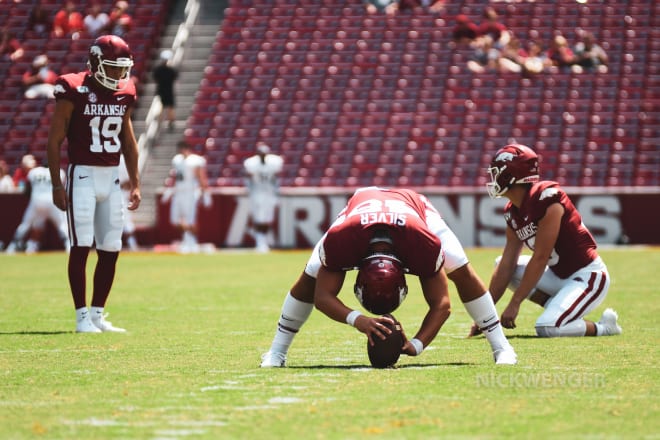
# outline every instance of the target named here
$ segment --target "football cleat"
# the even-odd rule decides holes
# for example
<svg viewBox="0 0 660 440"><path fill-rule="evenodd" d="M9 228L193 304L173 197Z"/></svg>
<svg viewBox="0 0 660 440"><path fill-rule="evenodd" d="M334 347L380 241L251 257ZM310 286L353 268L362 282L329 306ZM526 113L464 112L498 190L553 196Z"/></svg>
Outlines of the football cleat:
<svg viewBox="0 0 660 440"><path fill-rule="evenodd" d="M102 331L96 326L92 323L91 319L87 315L87 317L76 322L76 333L101 333Z"/></svg>
<svg viewBox="0 0 660 440"><path fill-rule="evenodd" d="M621 327L617 323L618 319L618 315L613 309L609 308L603 311L603 313L598 323L604 330L603 336L621 335L622 331Z"/></svg>
<svg viewBox="0 0 660 440"><path fill-rule="evenodd" d="M513 348L514 347L509 346L509 347L502 349L494 351L493 353L496 365L513 365L517 364L517 356Z"/></svg>
<svg viewBox="0 0 660 440"><path fill-rule="evenodd" d="M127 331L125 329L113 326L111 322L104 320L109 315L107 314L100 314L97 316L92 316L91 321L95 327L96 327L102 332L114 332L123 333Z"/></svg>
<svg viewBox="0 0 660 440"><path fill-rule="evenodd" d="M269 350L268 352L262 355L262 361L260 365L261 368L278 368L285 367L286 359L286 354L279 352L273 352Z"/></svg>

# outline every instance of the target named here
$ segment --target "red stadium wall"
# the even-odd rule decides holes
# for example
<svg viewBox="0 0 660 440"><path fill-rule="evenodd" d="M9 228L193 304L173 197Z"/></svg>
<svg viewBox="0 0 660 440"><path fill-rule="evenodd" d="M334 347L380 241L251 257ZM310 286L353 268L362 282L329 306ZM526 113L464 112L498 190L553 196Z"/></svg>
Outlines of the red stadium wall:
<svg viewBox="0 0 660 440"><path fill-rule="evenodd" d="M582 214L584 222L590 229L600 244L615 244L624 233L632 244L660 244L660 188L616 188L616 192L602 189L566 188ZM318 240L350 196L350 192L342 188L326 188L322 191L315 188L284 188L277 217L276 234L280 248L309 248ZM503 220L501 215L504 199L492 200L479 189L438 188L423 191L440 211L466 247L501 246L504 241ZM213 243L218 247L232 248L253 246L253 242L249 232L249 220L247 199L242 188L215 189L212 208L199 208L200 242ZM0 218L0 240L8 244L20 221L28 200L23 194L0 194L0 202L4 208ZM138 241L143 246L167 244L179 238L169 222L169 203L159 203L155 227L138 231ZM60 248L54 228L49 225L42 249L56 249Z"/></svg>
<svg viewBox="0 0 660 440"><path fill-rule="evenodd" d="M615 244L625 234L631 244L660 244L660 188L635 188L628 191L623 187L614 191L568 188L571 198L583 215L583 219L600 244ZM288 188L283 190L281 203L277 216L276 235L280 246L284 248L309 248L318 240L350 196L350 192L345 189ZM505 199L492 200L480 189L436 189L423 191L439 210L466 247L483 246L501 246L504 242L503 218L501 214ZM220 247L242 247L254 245L249 232L247 199L242 188L223 188L214 193L214 206L208 210L199 208L200 242L211 242ZM156 243L168 243L177 237L169 223L169 204L159 204L158 217L154 232Z"/></svg>

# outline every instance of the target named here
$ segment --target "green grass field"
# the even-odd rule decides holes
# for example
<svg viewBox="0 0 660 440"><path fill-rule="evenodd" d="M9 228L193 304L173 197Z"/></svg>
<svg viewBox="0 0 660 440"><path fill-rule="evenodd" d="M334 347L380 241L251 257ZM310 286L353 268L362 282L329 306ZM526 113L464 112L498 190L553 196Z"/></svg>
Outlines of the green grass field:
<svg viewBox="0 0 660 440"><path fill-rule="evenodd" d="M613 279L608 298L589 318L597 320L605 306L617 309L624 332L620 337L537 340L532 324L541 309L529 302L522 307L517 330L507 332L519 355L519 365L495 367L485 338L465 339L471 320L452 289L453 313L432 345L419 358L403 357L395 370L369 369L365 337L349 326L337 324L316 311L293 343L286 369L258 369L261 353L268 349L285 293L303 268L310 251L274 252L268 255L234 252L191 256L143 253L121 255L115 285L107 307L110 321L129 330L128 334L75 334L72 302L65 273L65 253L0 256L0 375L0 439L309 439L446 439L532 438L573 439L660 438L659 335L660 298L658 292L660 249L654 248L601 249ZM415 333L425 310L417 281L409 277L410 295L396 314L410 336ZM469 249L468 253L479 274L487 281L497 249ZM358 307L352 293L353 271L340 296L347 304ZM95 259L90 255L88 282Z"/></svg>

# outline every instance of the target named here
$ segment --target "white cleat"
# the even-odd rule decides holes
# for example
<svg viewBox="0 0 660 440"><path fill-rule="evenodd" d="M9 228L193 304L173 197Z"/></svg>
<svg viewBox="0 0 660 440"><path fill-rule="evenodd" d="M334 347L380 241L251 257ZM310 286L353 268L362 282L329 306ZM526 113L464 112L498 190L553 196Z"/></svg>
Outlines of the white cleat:
<svg viewBox="0 0 660 440"><path fill-rule="evenodd" d="M621 335L623 329L617 324L618 318L618 314L612 309L608 307L603 313L598 323L604 330L603 336Z"/></svg>
<svg viewBox="0 0 660 440"><path fill-rule="evenodd" d="M273 352L269 351L262 356L262 361L260 365L261 368L280 368L285 367L286 359L286 354L279 352Z"/></svg>
<svg viewBox="0 0 660 440"><path fill-rule="evenodd" d="M76 333L101 333L102 331L92 323L91 319L87 315L87 317L81 320L76 322Z"/></svg>
<svg viewBox="0 0 660 440"><path fill-rule="evenodd" d="M506 348L494 351L493 353L495 360L495 365L513 365L517 364L517 355L512 347Z"/></svg>
<svg viewBox="0 0 660 440"><path fill-rule="evenodd" d="M104 320L108 315L107 313L97 316L99 317L92 317L91 320L94 326L102 332L110 332L125 333L126 331L125 329L113 326L111 322Z"/></svg>

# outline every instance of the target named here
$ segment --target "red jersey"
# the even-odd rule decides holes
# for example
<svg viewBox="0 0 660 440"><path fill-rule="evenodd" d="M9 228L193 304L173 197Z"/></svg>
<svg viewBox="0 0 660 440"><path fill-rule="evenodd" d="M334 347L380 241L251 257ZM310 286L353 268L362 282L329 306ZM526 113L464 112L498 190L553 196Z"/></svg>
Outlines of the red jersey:
<svg viewBox="0 0 660 440"><path fill-rule="evenodd" d="M132 81L128 81L128 85L124 90L114 91L103 87L93 78L89 72L62 75L58 78L55 87L54 94L56 100L64 99L70 101L74 104L74 108L67 134L69 164L100 166L118 166L121 153L121 140L120 135L122 128L124 115L137 99L135 87Z"/></svg>
<svg viewBox="0 0 660 440"><path fill-rule="evenodd" d="M558 236L552 254L548 263L549 268L560 278L566 278L598 257L595 240L584 224L579 213L567 195L560 187L557 182L547 181L542 181L534 184L522 202L520 208L515 207L511 202L507 203L504 214L507 225L513 229L519 240L523 241L530 249L534 251L534 244L538 223L544 216L549 206L555 203L560 203L564 209Z"/></svg>
<svg viewBox="0 0 660 440"><path fill-rule="evenodd" d="M436 211L425 197L410 190L369 187L356 191L325 235L320 252L322 264L330 270L339 271L357 268L369 253L369 243L373 236L373 229L386 227L392 240L393 252L412 275L429 276L437 272L442 266L444 256L442 252L440 239L429 230L426 224L426 210Z"/></svg>

